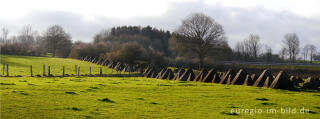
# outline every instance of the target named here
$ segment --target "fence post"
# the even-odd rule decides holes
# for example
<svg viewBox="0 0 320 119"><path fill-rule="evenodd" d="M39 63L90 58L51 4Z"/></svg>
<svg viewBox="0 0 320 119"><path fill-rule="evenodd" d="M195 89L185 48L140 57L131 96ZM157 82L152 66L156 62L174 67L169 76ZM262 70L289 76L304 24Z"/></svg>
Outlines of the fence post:
<svg viewBox="0 0 320 119"><path fill-rule="evenodd" d="M111 68L112 70L111 74L113 74L113 68Z"/></svg>
<svg viewBox="0 0 320 119"><path fill-rule="evenodd" d="M102 67L100 67L100 75L102 78Z"/></svg>
<svg viewBox="0 0 320 119"><path fill-rule="evenodd" d="M6 68L7 72L7 76L9 76L9 69L8 65L9 67L8 63Z"/></svg>
<svg viewBox="0 0 320 119"><path fill-rule="evenodd" d="M50 76L50 66L48 66L48 76Z"/></svg>
<svg viewBox="0 0 320 119"><path fill-rule="evenodd" d="M3 64L3 76L5 76L5 64Z"/></svg>
<svg viewBox="0 0 320 119"><path fill-rule="evenodd" d="M91 76L91 65L89 69L89 73Z"/></svg>
<svg viewBox="0 0 320 119"><path fill-rule="evenodd" d="M31 78L33 76L32 71L32 65L30 65L30 72Z"/></svg>
<svg viewBox="0 0 320 119"><path fill-rule="evenodd" d="M43 64L43 76L47 75L45 73L45 64Z"/></svg>
<svg viewBox="0 0 320 119"><path fill-rule="evenodd" d="M78 67L78 77L80 72L80 67Z"/></svg>
<svg viewBox="0 0 320 119"><path fill-rule="evenodd" d="M63 65L63 70L62 75L64 78L65 72L65 67Z"/></svg>
<svg viewBox="0 0 320 119"><path fill-rule="evenodd" d="M77 65L75 65L75 76L77 73Z"/></svg>

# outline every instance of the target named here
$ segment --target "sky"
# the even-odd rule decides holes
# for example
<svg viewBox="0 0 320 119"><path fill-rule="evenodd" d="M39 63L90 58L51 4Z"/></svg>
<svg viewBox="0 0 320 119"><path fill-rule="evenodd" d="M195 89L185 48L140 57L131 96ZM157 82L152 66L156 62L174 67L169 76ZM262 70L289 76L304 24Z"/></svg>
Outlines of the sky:
<svg viewBox="0 0 320 119"><path fill-rule="evenodd" d="M9 31L9 36L17 35L25 25L30 25L41 34L50 26L57 24L63 26L66 31L72 35L72 41L80 41L89 42L93 40L93 36L103 29L108 29L115 26L128 25L151 26L166 30L175 31L180 24L182 20L193 13L204 13L211 17L217 22L223 25L230 46L234 47L237 41L241 41L246 38L250 34L256 34L260 36L262 43L271 46L274 53L278 53L282 46L282 41L286 33L297 33L302 47L306 44L315 44L320 51L320 0L1 0L0 15L0 28L6 27Z"/></svg>

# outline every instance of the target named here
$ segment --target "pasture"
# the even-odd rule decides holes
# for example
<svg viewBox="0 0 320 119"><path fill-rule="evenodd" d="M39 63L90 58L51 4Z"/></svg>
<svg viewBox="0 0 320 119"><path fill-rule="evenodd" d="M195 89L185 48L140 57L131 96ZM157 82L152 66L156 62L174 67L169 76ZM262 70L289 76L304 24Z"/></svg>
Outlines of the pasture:
<svg viewBox="0 0 320 119"><path fill-rule="evenodd" d="M1 77L0 83L1 107L1 118L5 119L14 118L28 118L32 119L49 118L150 118L224 118L240 118L244 119L253 118L311 118L318 119L320 116L320 93L315 90L296 91L280 90L267 88L236 85L225 85L209 83L163 80L141 77L87 77L83 76L61 77L29 77L29 64L34 66L34 75L42 75L42 64L51 65L53 75L61 75L61 67L66 66L66 74L74 75L74 67L76 64L81 67L80 71L84 74L88 74L91 65L93 74L99 74L99 65L72 59L40 57L1 56L1 64L8 63L9 65L10 75L19 75L22 77ZM106 67L102 67L105 74L112 74L120 73Z"/></svg>
<svg viewBox="0 0 320 119"><path fill-rule="evenodd" d="M102 68L102 73L105 74L118 74L121 72L117 72L109 68L105 67L95 64L78 60L67 58L59 58L43 57L21 56L2 55L1 58L1 67L3 67L3 64L9 64L9 76L30 76L30 67L32 64L32 68L33 76L41 75L40 76L44 75L43 74L43 65L45 65L45 73L47 76L48 70L48 66L50 66L50 71L53 76L62 76L63 66L65 67L65 74L70 75L77 75L77 71L80 66L80 75L89 74L90 74L90 66L91 68L91 73L92 75L96 75L100 73L100 67ZM1 68L1 75L3 75L3 68ZM77 66L77 68L74 67Z"/></svg>

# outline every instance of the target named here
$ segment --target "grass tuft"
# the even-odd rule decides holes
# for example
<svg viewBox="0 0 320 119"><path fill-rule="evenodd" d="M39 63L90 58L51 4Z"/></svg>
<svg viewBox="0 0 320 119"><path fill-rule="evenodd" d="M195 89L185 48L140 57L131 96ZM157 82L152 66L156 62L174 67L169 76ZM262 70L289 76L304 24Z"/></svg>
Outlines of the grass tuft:
<svg viewBox="0 0 320 119"><path fill-rule="evenodd" d="M135 98L138 100L146 100L143 98Z"/></svg>
<svg viewBox="0 0 320 119"><path fill-rule="evenodd" d="M29 94L23 91L13 91L11 92L23 95L29 95Z"/></svg>
<svg viewBox="0 0 320 119"><path fill-rule="evenodd" d="M69 110L78 111L82 111L82 109L81 108L73 107L71 108L66 108Z"/></svg>
<svg viewBox="0 0 320 119"><path fill-rule="evenodd" d="M0 83L0 85L17 85L14 83Z"/></svg>
<svg viewBox="0 0 320 119"><path fill-rule="evenodd" d="M108 98L104 98L102 99L97 99L100 101L110 103L116 103Z"/></svg>
<svg viewBox="0 0 320 119"><path fill-rule="evenodd" d="M230 113L232 112L220 112L220 114L233 115L235 116L240 115L234 112Z"/></svg>
<svg viewBox="0 0 320 119"><path fill-rule="evenodd" d="M268 101L270 99L264 98L256 98L256 100L264 101Z"/></svg>
<svg viewBox="0 0 320 119"><path fill-rule="evenodd" d="M152 102L149 104L159 104L156 102Z"/></svg>
<svg viewBox="0 0 320 119"><path fill-rule="evenodd" d="M74 92L70 92L68 91L64 93L69 94L75 95L78 94Z"/></svg>
<svg viewBox="0 0 320 119"><path fill-rule="evenodd" d="M265 102L267 103L260 103L263 105L277 105L274 103L269 103Z"/></svg>

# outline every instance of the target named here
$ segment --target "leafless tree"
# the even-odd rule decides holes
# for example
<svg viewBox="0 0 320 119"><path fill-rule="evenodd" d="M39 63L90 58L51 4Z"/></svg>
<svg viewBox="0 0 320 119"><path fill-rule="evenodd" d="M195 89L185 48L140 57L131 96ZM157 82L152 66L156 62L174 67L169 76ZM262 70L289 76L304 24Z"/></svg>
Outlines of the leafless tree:
<svg viewBox="0 0 320 119"><path fill-rule="evenodd" d="M61 26L57 25L52 25L54 26L49 27L45 33L44 34L44 38L46 42L47 46L50 50L49 50L52 54L53 57L57 56L56 55L56 53L63 53L63 56L61 57L66 57L70 51L71 49L72 44L71 40L71 36L67 33L64 30Z"/></svg>
<svg viewBox="0 0 320 119"><path fill-rule="evenodd" d="M259 55L260 54L262 45L261 45L260 41L260 37L258 35L250 34L249 37L242 41L238 42L237 43L235 48L236 52L240 54L243 58L244 56L244 60L248 60L250 59L257 60Z"/></svg>
<svg viewBox="0 0 320 119"><path fill-rule="evenodd" d="M305 45L302 49L302 54L305 62L306 62L309 54L309 45Z"/></svg>
<svg viewBox="0 0 320 119"><path fill-rule="evenodd" d="M309 45L310 57L310 62L312 63L313 60L315 55L316 55L317 48L315 48L317 47L311 44Z"/></svg>
<svg viewBox="0 0 320 119"><path fill-rule="evenodd" d="M235 48L236 52L237 52L242 55L246 55L245 56L247 55L247 50L245 46L244 42L237 42Z"/></svg>
<svg viewBox="0 0 320 119"><path fill-rule="evenodd" d="M24 46L27 46L33 44L35 40L36 35L37 37L37 32L35 29L34 31L31 25L27 25L23 27L18 36L18 41L24 44L26 45Z"/></svg>
<svg viewBox="0 0 320 119"><path fill-rule="evenodd" d="M6 42L7 42L8 39L7 38L9 32L7 28L2 28L2 39L3 43Z"/></svg>
<svg viewBox="0 0 320 119"><path fill-rule="evenodd" d="M195 13L183 20L182 23L175 32L176 34L177 32L178 41L182 43L185 48L186 46L187 51L196 54L199 59L199 64L200 68L203 68L204 63L204 59L209 56L210 52L214 46L215 45L219 43L219 41L224 40L224 38L225 40L223 27L213 19L210 17L204 14L200 13Z"/></svg>
<svg viewBox="0 0 320 119"><path fill-rule="evenodd" d="M255 59L257 59L257 58L259 54L261 49L260 38L258 35L250 34L249 37L245 40L245 44L248 46L246 46L248 50L249 55Z"/></svg>
<svg viewBox="0 0 320 119"><path fill-rule="evenodd" d="M299 46L300 44L298 36L294 33L288 33L290 34L286 34L283 41L284 47L285 48L287 49L287 52L289 56L289 58L291 62L295 62L297 54L299 53Z"/></svg>
<svg viewBox="0 0 320 119"><path fill-rule="evenodd" d="M272 48L270 46L266 45L265 44L265 48L266 52L265 50L266 61L268 62L272 61Z"/></svg>
<svg viewBox="0 0 320 119"><path fill-rule="evenodd" d="M285 56L287 55L287 49L286 48L282 48L279 53L281 59L284 60L285 60Z"/></svg>

